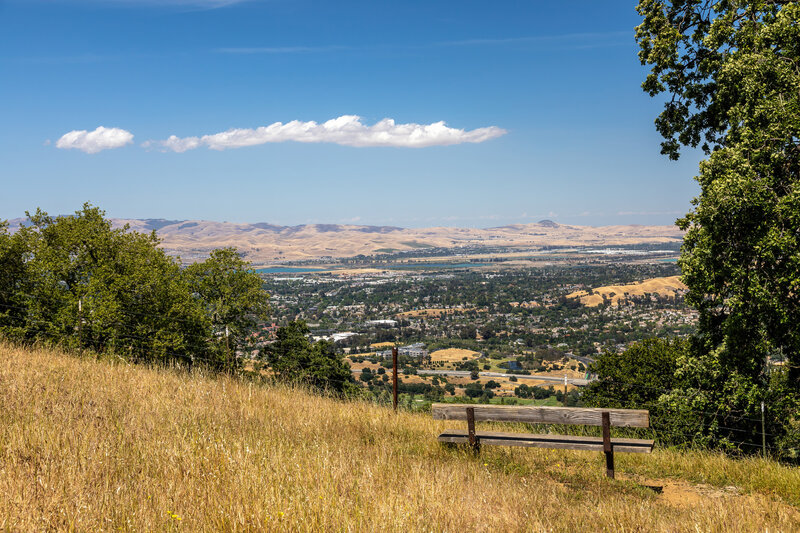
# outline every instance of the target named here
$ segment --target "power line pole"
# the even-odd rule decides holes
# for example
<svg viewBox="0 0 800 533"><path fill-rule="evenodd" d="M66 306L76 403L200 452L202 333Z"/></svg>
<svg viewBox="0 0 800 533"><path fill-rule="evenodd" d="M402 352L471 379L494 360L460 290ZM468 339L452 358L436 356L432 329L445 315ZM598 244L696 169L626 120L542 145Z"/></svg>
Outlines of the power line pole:
<svg viewBox="0 0 800 533"><path fill-rule="evenodd" d="M227 325L225 327L226 353L227 359L228 364L230 364L231 358L230 354L229 335L229 329Z"/></svg>
<svg viewBox="0 0 800 533"><path fill-rule="evenodd" d="M765 405L763 401L761 403L761 418L762 440L762 453L763 457L766 457L766 447L765 424Z"/></svg>
<svg viewBox="0 0 800 533"><path fill-rule="evenodd" d="M567 391L568 379L566 374L565 373L564 380L564 387L563 406L565 406L566 408L567 402Z"/></svg>
<svg viewBox="0 0 800 533"><path fill-rule="evenodd" d="M393 408L396 412L398 408L398 350L396 346L392 348L393 368Z"/></svg>
<svg viewBox="0 0 800 533"><path fill-rule="evenodd" d="M79 349L82 345L82 321L83 323L82 314L82 300L83 299L79 298L78 303L78 323L77 328Z"/></svg>

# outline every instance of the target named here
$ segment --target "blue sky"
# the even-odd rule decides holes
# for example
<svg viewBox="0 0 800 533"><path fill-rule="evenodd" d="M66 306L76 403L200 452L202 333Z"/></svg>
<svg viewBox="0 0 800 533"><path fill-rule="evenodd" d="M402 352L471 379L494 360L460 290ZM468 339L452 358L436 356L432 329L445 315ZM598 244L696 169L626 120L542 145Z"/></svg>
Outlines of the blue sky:
<svg viewBox="0 0 800 533"><path fill-rule="evenodd" d="M0 218L13 218L39 206L53 214L70 213L89 200L114 217L196 219L293 224L322 222L422 226L492 226L550 219L570 224L668 224L687 211L698 190L693 179L701 155L689 151L677 164L660 155L653 120L662 106L639 89L646 70L638 62L632 28L639 22L632 2L315 1L293 0L0 0Z"/></svg>

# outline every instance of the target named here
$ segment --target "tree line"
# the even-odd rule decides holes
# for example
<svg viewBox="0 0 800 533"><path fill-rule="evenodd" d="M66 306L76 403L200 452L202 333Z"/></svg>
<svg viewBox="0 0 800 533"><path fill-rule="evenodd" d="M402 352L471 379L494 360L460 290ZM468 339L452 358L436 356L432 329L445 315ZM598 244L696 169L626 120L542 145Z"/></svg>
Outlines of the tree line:
<svg viewBox="0 0 800 533"><path fill-rule="evenodd" d="M218 370L233 370L241 364L240 353L248 344L247 337L268 314L268 295L262 288L261 280L233 248L215 249L207 260L186 266L160 249L158 236L131 231L129 227L114 228L99 208L86 203L75 215L54 217L38 209L16 232L11 233L6 222L0 223L0 330L5 337L24 342L50 342L69 348L108 352L135 362L178 362L190 365L199 363Z"/></svg>
<svg viewBox="0 0 800 533"><path fill-rule="evenodd" d="M37 209L16 232L10 232L8 222L0 222L0 335L21 343L45 342L68 348L113 355L132 362L164 364L177 363L190 368L198 364L214 371L239 372L248 358L267 364L274 379L301 383L312 388L337 393L353 391L354 383L347 365L329 342L311 342L305 322L292 322L278 330L276 342L256 352L251 337L269 316L268 295L259 276L234 248L215 249L206 260L186 265L162 251L155 231L148 234L131 231L128 225L115 229L100 208L87 204L73 215L53 217Z"/></svg>

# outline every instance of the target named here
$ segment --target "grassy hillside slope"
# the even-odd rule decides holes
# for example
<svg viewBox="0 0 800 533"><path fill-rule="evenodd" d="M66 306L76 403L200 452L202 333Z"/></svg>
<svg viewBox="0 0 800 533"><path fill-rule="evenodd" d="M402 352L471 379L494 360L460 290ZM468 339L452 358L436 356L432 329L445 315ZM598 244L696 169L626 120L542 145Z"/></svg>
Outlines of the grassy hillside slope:
<svg viewBox="0 0 800 533"><path fill-rule="evenodd" d="M581 290L568 294L566 298L578 298L583 306L596 307L604 303L604 297L610 301L611 305L619 305L619 302L632 297L641 297L647 294L655 294L661 296L672 297L688 288L681 282L679 276L653 278L630 284L620 285L612 285L595 288L592 292Z"/></svg>
<svg viewBox="0 0 800 533"><path fill-rule="evenodd" d="M617 455L622 480L604 479L601 454L487 447L480 457L440 447L434 438L446 424L423 414L393 414L390 409L359 402L343 403L287 388L252 386L232 378L217 378L76 358L48 350L24 350L0 343L0 520L0 529L16 530L233 531L270 530L327 531L577 531L598 530L621 531L790 531L800 529L800 472L762 460L735 461L713 454L656 451L652 456ZM663 486L661 494L643 485Z"/></svg>

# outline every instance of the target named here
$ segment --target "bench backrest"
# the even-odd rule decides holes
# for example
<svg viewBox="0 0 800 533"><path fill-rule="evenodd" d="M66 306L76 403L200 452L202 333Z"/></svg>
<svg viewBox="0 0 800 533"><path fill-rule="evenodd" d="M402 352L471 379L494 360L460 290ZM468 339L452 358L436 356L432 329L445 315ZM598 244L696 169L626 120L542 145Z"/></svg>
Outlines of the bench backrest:
<svg viewBox="0 0 800 533"><path fill-rule="evenodd" d="M495 421L552 424L602 426L602 412L609 412L610 426L621 427L649 427L649 412L645 410L556 407L534 406L507 406L480 404L442 404L438 403L432 405L432 414L434 419L453 420L467 420L467 407L474 408L474 421Z"/></svg>

